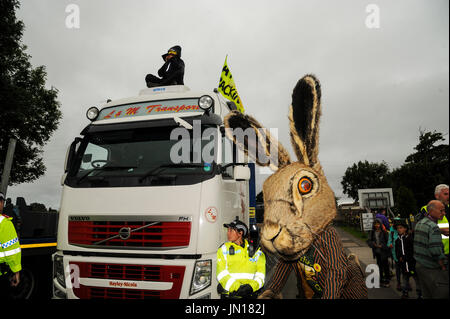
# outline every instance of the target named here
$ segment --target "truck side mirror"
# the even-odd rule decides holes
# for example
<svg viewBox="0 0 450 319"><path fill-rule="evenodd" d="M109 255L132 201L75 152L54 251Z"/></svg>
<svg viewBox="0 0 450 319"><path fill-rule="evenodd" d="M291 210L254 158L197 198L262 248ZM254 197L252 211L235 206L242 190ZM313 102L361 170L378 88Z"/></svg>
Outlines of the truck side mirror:
<svg viewBox="0 0 450 319"><path fill-rule="evenodd" d="M64 167L64 172L67 173L72 164L75 157L76 151L76 145L80 143L82 139L80 137L76 137L69 147L66 153L66 155Z"/></svg>
<svg viewBox="0 0 450 319"><path fill-rule="evenodd" d="M247 166L242 166L238 165L240 166L234 166L233 176L235 180L240 181L246 181L250 180L251 175L250 168Z"/></svg>

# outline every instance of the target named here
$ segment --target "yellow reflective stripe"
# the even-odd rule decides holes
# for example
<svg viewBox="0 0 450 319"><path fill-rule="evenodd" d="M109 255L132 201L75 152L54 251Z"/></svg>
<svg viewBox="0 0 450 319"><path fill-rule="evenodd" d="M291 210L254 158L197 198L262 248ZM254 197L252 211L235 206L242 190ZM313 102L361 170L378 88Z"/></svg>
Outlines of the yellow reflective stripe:
<svg viewBox="0 0 450 319"><path fill-rule="evenodd" d="M257 281L259 286L258 287L259 290L264 284L262 280L260 279L262 278L257 277L256 276L255 281Z"/></svg>
<svg viewBox="0 0 450 319"><path fill-rule="evenodd" d="M20 245L21 248L25 249L29 248L33 248L48 247L57 246L57 243L55 242L53 243L48 243L32 244L28 244Z"/></svg>
<svg viewBox="0 0 450 319"><path fill-rule="evenodd" d="M21 252L21 248L15 248L17 249L9 250L4 252L0 252L0 257L6 257L14 255Z"/></svg>
<svg viewBox="0 0 450 319"><path fill-rule="evenodd" d="M260 272L256 272L255 275L255 277L259 277L260 278L264 281L265 279L265 275L264 274Z"/></svg>
<svg viewBox="0 0 450 319"><path fill-rule="evenodd" d="M225 277L226 276L230 274L228 270L225 270L221 272L217 275L218 282L219 281Z"/></svg>
<svg viewBox="0 0 450 319"><path fill-rule="evenodd" d="M225 288L225 290L229 291L232 285L236 280L234 278L230 278L227 282Z"/></svg>
<svg viewBox="0 0 450 319"><path fill-rule="evenodd" d="M255 275L255 281L257 281L259 285L259 288L262 288L264 284L265 276L264 274L260 272L256 272Z"/></svg>
<svg viewBox="0 0 450 319"><path fill-rule="evenodd" d="M441 228L449 228L449 223L438 223L438 227Z"/></svg>
<svg viewBox="0 0 450 319"><path fill-rule="evenodd" d="M252 273L230 273L230 276L235 279L246 279L253 280L254 278L254 274Z"/></svg>
<svg viewBox="0 0 450 319"><path fill-rule="evenodd" d="M225 245L222 245L222 252L225 260L226 266L226 268L228 268L227 261L227 249Z"/></svg>

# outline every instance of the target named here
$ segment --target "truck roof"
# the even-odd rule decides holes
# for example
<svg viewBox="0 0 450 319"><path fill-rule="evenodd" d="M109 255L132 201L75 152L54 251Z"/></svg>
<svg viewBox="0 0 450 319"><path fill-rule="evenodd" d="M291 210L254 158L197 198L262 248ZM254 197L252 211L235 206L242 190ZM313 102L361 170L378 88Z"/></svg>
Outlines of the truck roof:
<svg viewBox="0 0 450 319"><path fill-rule="evenodd" d="M151 120L178 117L188 117L202 115L205 111L199 108L198 103L198 99L204 95L209 95L214 101L214 109L211 113L218 115L222 118L230 111L230 107L219 98L219 95L213 91L207 92L191 91L189 87L182 85L176 85L172 86L164 86L144 89L140 91L138 96L130 97L107 102L101 107L99 115L91 124L96 125L124 122Z"/></svg>

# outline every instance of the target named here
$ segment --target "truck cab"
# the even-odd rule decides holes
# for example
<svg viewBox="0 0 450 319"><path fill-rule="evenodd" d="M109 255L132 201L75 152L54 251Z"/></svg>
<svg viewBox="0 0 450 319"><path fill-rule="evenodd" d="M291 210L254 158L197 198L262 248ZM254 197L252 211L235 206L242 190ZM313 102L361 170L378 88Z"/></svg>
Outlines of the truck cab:
<svg viewBox="0 0 450 319"><path fill-rule="evenodd" d="M193 92L188 87L175 85L141 90L138 96L108 102L99 108L90 108L87 113L90 122L68 148L62 180L62 194L58 226L57 251L53 257L53 297L73 299L140 299L217 298L216 253L220 245L227 240L225 224L236 218L249 224L249 198L255 184L250 181L253 175L247 163L237 163L238 151L224 135L223 118L234 107L222 100L216 92Z"/></svg>

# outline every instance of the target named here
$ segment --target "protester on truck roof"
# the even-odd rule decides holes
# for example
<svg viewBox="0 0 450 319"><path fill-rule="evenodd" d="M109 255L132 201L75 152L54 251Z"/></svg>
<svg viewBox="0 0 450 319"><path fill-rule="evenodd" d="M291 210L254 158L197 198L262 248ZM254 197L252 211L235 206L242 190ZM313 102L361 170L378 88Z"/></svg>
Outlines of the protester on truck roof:
<svg viewBox="0 0 450 319"><path fill-rule="evenodd" d="M148 88L159 86L172 85L184 85L184 78L185 66L184 62L181 58L181 47L177 45L170 48L167 53L162 55L162 57L165 62L162 67L158 71L159 78L152 74L147 74L145 79Z"/></svg>

